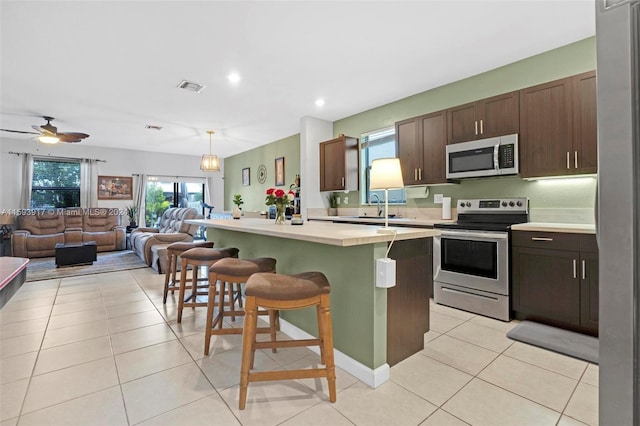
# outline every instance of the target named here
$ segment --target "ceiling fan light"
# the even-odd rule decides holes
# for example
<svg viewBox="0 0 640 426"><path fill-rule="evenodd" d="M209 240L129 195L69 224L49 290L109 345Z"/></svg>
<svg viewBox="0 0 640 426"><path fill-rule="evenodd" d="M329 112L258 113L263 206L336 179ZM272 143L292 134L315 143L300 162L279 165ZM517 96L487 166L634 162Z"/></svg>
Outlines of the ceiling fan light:
<svg viewBox="0 0 640 426"><path fill-rule="evenodd" d="M50 144L55 144L59 142L61 140L56 136L46 135L42 135L38 137L38 139L41 143Z"/></svg>
<svg viewBox="0 0 640 426"><path fill-rule="evenodd" d="M200 168L202 171L209 172L220 172L220 165L217 155L207 154L202 155Z"/></svg>

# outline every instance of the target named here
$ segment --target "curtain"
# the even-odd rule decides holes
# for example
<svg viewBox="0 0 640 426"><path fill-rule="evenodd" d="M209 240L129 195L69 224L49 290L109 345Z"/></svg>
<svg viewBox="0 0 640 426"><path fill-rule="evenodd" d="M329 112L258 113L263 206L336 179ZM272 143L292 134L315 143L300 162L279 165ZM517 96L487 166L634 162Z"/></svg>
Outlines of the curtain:
<svg viewBox="0 0 640 426"><path fill-rule="evenodd" d="M25 153L23 158L22 165L22 177L21 182L22 186L20 192L20 209L29 209L31 206L31 194L33 175L33 155L29 153Z"/></svg>
<svg viewBox="0 0 640 426"><path fill-rule="evenodd" d="M97 191L97 160L91 159L82 159L81 164L80 202L82 208L96 207L97 205L96 195Z"/></svg>
<svg viewBox="0 0 640 426"><path fill-rule="evenodd" d="M145 220L146 213L145 209L146 189L146 182L147 178L145 174L139 174L134 186L135 186L134 195L134 205L138 207L138 217L137 222L140 227L146 227L146 218Z"/></svg>

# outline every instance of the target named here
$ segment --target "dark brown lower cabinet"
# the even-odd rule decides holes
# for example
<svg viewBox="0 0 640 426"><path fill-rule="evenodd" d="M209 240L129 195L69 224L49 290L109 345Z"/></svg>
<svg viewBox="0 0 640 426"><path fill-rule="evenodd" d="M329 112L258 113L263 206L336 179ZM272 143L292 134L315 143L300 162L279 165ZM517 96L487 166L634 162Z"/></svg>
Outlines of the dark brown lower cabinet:
<svg viewBox="0 0 640 426"><path fill-rule="evenodd" d="M518 319L527 319L591 334L598 335L598 255L594 235L584 234L534 232L514 231L512 237L512 307Z"/></svg>
<svg viewBox="0 0 640 426"><path fill-rule="evenodd" d="M429 329L429 301L432 284L432 238L414 240L396 241L392 246L389 256L396 260L396 282L403 284L387 289L387 362L391 367L411 355L424 349L424 335Z"/></svg>

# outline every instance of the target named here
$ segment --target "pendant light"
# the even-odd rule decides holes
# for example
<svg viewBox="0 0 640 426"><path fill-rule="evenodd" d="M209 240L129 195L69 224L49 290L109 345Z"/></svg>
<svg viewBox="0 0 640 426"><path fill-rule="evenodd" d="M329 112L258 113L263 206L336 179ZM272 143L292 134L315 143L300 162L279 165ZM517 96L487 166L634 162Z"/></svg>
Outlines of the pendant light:
<svg viewBox="0 0 640 426"><path fill-rule="evenodd" d="M202 155L201 163L200 168L202 171L209 172L219 172L220 168L219 161L217 156L212 154L211 149L212 140L212 136L215 132L211 130L207 131L209 135L209 154Z"/></svg>

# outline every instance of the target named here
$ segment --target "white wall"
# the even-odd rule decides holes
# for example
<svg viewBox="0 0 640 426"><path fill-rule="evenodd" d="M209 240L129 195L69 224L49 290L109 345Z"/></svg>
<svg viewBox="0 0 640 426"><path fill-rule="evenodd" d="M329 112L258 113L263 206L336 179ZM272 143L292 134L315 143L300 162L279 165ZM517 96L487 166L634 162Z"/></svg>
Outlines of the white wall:
<svg viewBox="0 0 640 426"><path fill-rule="evenodd" d="M301 209L304 214L304 219L308 208L328 208L328 202L321 192L317 190L320 186L319 177L319 144L324 141L329 140L333 138L333 123L328 121L308 116L304 116L300 122L300 167L303 178L301 184L302 202Z"/></svg>
<svg viewBox="0 0 640 426"><path fill-rule="evenodd" d="M89 139L78 144L62 143L54 145L44 145L30 139L22 139L0 138L0 210L19 208L21 181L21 157L8 152L31 153L35 155L44 156L100 159L107 161L98 163L98 175L117 176L130 176L134 174L173 176L208 177L211 194L209 203L217 207L214 211L222 211L224 196L223 172L205 174L199 169L200 157L194 156L170 154L96 147L92 147ZM110 200L98 200L98 207L106 207L123 208L132 201Z"/></svg>

